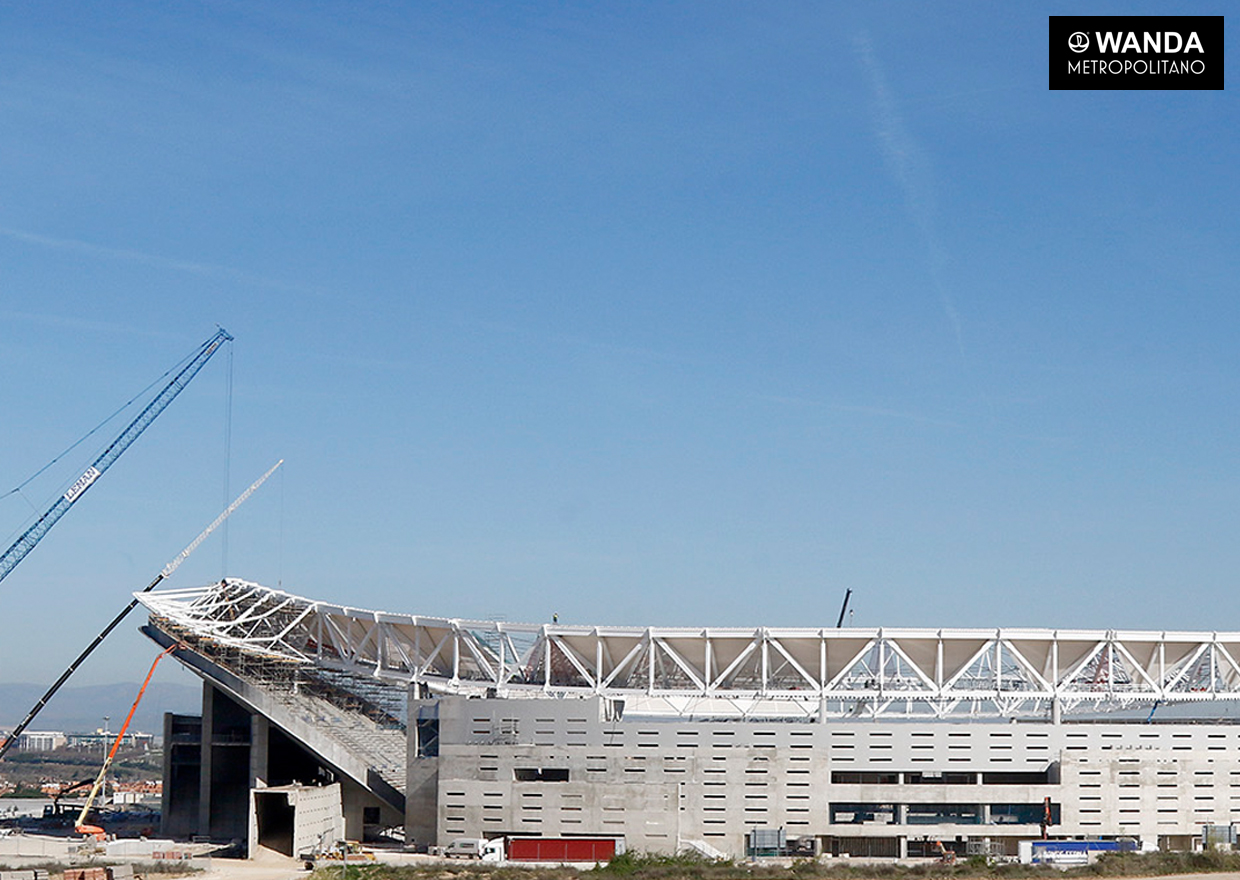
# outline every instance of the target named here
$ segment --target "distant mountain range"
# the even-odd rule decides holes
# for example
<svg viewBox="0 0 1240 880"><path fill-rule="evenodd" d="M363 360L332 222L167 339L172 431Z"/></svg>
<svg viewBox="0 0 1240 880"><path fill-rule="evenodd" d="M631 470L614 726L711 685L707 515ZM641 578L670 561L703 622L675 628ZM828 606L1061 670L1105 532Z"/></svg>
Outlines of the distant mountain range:
<svg viewBox="0 0 1240 880"><path fill-rule="evenodd" d="M89 732L102 728L104 716L109 716L108 726L112 732L118 731L130 709L141 685L136 682L101 685L64 687L40 713L29 729L45 731ZM131 725L131 730L162 735L163 713L199 714L201 701L201 688L191 685L154 682L148 686ZM20 721L43 694L47 686L34 684L0 684L0 729L9 729Z"/></svg>

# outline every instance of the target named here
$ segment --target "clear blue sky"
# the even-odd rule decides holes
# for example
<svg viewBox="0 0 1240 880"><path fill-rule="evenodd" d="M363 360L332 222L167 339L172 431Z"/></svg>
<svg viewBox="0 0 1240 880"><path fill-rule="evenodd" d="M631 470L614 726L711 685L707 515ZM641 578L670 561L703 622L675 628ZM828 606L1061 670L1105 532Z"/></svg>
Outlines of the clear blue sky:
<svg viewBox="0 0 1240 880"><path fill-rule="evenodd" d="M46 681L237 493L281 456L288 464L232 521L227 546L213 538L177 573L172 586L200 585L228 573L317 598L394 611L515 620L678 625L833 625L846 587L854 590L857 625L1240 629L1235 600L1240 561L1240 196L1236 50L1222 92L1048 92L1047 14L1077 12L1075 4L947 3L9 3L0 13L0 491L17 484L223 325L237 337L1 586L0 681ZM5 543L94 457L90 443L0 508ZM155 653L134 619L79 680L137 680ZM1094 4L1091 13L1166 13L1166 4ZM1223 6L1187 3L1174 11L1219 14ZM231 456L225 443L231 356Z"/></svg>

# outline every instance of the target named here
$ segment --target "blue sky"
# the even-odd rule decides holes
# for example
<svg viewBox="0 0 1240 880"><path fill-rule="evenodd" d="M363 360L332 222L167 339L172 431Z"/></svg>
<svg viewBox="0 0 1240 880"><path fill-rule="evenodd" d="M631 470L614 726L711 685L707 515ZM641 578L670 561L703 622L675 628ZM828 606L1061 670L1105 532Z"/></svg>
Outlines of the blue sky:
<svg viewBox="0 0 1240 880"><path fill-rule="evenodd" d="M860 625L1240 629L1231 610L1240 563L1240 355L1238 134L1235 92L1047 91L1047 15L1079 12L1073 4L910 3L60 3L8 5L0 14L0 371L0 489L16 485L223 325L237 337L0 587L8 627L0 643L0 681L46 681L239 491L280 457L288 464L233 520L178 571L172 586L200 585L226 573L357 606L466 617L664 625L832 625L847 587ZM18 495L0 500L0 533L11 537L94 457L89 443ZM154 653L132 621L79 677L84 682L140 679ZM1095 3L1091 13L1167 13L1165 5ZM1217 5L1176 4L1175 12L1220 13Z"/></svg>

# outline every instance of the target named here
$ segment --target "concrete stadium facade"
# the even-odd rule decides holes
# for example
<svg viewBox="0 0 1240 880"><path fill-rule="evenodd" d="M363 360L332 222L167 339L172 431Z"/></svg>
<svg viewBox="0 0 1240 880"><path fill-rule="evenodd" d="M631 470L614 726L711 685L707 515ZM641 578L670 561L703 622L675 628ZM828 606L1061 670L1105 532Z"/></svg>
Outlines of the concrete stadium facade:
<svg viewBox="0 0 1240 880"><path fill-rule="evenodd" d="M802 852L895 857L933 856L940 850L1015 854L1020 841L1043 837L1136 838L1147 846L1190 849L1206 825L1230 825L1240 817L1240 728L1226 717L1240 699L1240 634L1013 630L663 630L476 622L372 612L319 603L236 580L200 588L141 596L151 615L146 631L205 680L202 718L169 717L167 725L165 832L242 838L251 789L268 785L341 783L346 834L353 838L398 824L417 845L440 845L465 836L622 836L629 850L670 852L688 848L741 858L777 831Z"/></svg>

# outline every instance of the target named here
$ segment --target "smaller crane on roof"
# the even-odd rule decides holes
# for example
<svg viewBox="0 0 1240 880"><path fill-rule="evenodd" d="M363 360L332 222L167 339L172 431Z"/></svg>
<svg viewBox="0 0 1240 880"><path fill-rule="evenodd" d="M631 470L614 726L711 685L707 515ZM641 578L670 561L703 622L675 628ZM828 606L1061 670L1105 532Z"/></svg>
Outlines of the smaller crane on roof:
<svg viewBox="0 0 1240 880"><path fill-rule="evenodd" d="M847 588L843 602L837 622L837 629L842 628L848 607L850 598L853 591L851 588Z"/></svg>

